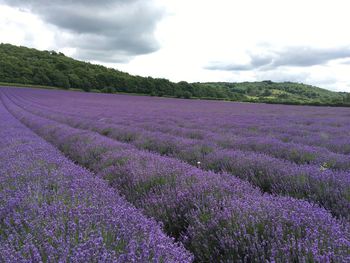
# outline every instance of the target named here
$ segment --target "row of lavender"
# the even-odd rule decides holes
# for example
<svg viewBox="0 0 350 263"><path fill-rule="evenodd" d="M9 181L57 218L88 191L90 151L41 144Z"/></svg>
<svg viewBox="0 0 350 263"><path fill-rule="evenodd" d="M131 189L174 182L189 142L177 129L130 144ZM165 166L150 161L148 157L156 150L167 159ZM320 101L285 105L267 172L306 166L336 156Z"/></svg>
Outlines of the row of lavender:
<svg viewBox="0 0 350 263"><path fill-rule="evenodd" d="M73 127L83 129L95 131L101 134L117 140L130 143L140 149L146 149L181 159L192 164L196 164L200 160L202 168L219 172L222 171L228 172L250 182L259 187L266 192L287 195L298 198L305 199L315 202L328 209L337 217L345 217L348 221L350 218L350 204L349 200L350 184L350 173L347 171L333 171L324 166L312 165L298 165L262 154L237 150L223 149L218 148L216 144L198 140L180 138L160 133L145 131L141 129L118 125L111 123L99 122L86 118L81 118L72 115L68 116L45 109L39 110L18 99L13 100L30 112L64 123L68 124ZM346 165L350 164L349 158L345 156L337 162Z"/></svg>
<svg viewBox="0 0 350 263"><path fill-rule="evenodd" d="M174 159L143 151L138 150L131 145L114 141L91 131L83 131L24 111L5 96L2 97L9 110L18 118L36 132L58 147L73 159L92 170L105 179L131 202L143 210L145 214L153 217L162 222L166 231L184 243L194 254L198 261L260 261L325 261L349 261L350 243L349 225L333 218L328 212L309 203L285 197L278 197L263 194L246 183L230 175L205 172Z"/></svg>
<svg viewBox="0 0 350 263"><path fill-rule="evenodd" d="M101 179L96 178L86 170L73 164L64 157L52 146L37 136L7 112L1 102L0 105L0 214L0 262L7 262L148 262L192 262L192 256L163 233L160 226L153 220L148 219L123 199Z"/></svg>
<svg viewBox="0 0 350 263"><path fill-rule="evenodd" d="M105 96L90 94L81 95L70 93L69 99L65 98L64 92L55 91L48 95L44 92L38 91L27 91L25 96L52 107L56 105L70 108L76 101L80 106L76 109L82 116L105 117L124 123L134 120L143 124L144 120L152 124L156 122L165 124L169 127L179 126L183 127L208 130L221 133L251 135L262 134L269 137L271 136L282 140L311 145L326 147L335 152L350 153L350 144L348 139L350 127L349 119L350 115L348 109L344 108L297 107L291 106L225 103L211 102L203 102L176 100L153 98L142 98L126 96Z"/></svg>
<svg viewBox="0 0 350 263"><path fill-rule="evenodd" d="M140 131L151 131L141 136L146 136L151 139L158 136L154 132L158 133L170 134L170 138L173 136L182 138L192 139L193 143L202 143L202 141L211 141L217 146L224 148L264 153L272 156L294 162L298 164L314 164L318 165L323 169L337 169L346 170L350 169L350 156L334 153L322 147L311 146L290 142L284 142L279 139L265 136L264 134L251 135L247 136L246 132L238 134L236 130L234 135L230 134L221 134L217 132L209 131L198 129L170 126L166 123L157 124L155 121L140 121L136 118L131 118L126 122L122 121L118 121L104 117L105 108L84 110L85 115L83 118L81 113L71 113L75 111L71 104L63 104L55 101L61 105L43 106L40 102L26 98L21 98L24 96L16 96L17 100L21 100L26 104L30 104L31 108L35 107L38 112L48 112L64 116L69 116L81 119L86 119L92 121L96 120L90 112L100 112L101 114L99 123L108 124L113 124L115 129L123 129L128 135L122 137L129 140L135 139L140 135ZM166 144L175 148L178 143L172 145L170 141ZM60 108L52 111L51 107Z"/></svg>

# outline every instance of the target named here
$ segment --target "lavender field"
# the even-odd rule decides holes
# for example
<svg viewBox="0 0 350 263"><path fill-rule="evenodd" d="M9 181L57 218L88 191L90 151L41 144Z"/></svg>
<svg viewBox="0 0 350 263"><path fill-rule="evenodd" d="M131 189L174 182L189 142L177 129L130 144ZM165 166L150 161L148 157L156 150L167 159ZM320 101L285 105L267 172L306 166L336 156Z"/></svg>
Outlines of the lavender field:
<svg viewBox="0 0 350 263"><path fill-rule="evenodd" d="M350 262L350 108L273 105L191 100L121 95L98 94L52 90L0 87L0 262Z"/></svg>

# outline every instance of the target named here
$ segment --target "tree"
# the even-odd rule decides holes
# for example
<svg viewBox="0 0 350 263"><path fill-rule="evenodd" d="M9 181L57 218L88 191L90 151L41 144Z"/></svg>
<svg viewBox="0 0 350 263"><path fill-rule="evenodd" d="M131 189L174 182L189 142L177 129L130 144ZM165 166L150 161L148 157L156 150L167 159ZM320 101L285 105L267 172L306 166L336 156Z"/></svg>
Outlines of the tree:
<svg viewBox="0 0 350 263"><path fill-rule="evenodd" d="M33 84L42 85L52 85L51 82L51 81L48 77L43 71L39 70L40 71L35 72L33 78Z"/></svg>
<svg viewBox="0 0 350 263"><path fill-rule="evenodd" d="M187 91L184 91L182 95L182 97L186 99L190 99L192 96L191 92Z"/></svg>
<svg viewBox="0 0 350 263"><path fill-rule="evenodd" d="M104 93L115 93L115 91L116 91L114 87L106 87L101 90L103 94Z"/></svg>
<svg viewBox="0 0 350 263"><path fill-rule="evenodd" d="M268 89L264 89L263 94L262 92L262 96L267 97L271 96L272 94L272 92Z"/></svg>
<svg viewBox="0 0 350 263"><path fill-rule="evenodd" d="M57 70L56 70L51 73L51 81L53 85L58 87L62 87L66 89L70 88L70 84L67 76L65 75L61 72Z"/></svg>
<svg viewBox="0 0 350 263"><path fill-rule="evenodd" d="M350 93L347 93L344 100L345 100L346 103L350 103Z"/></svg>
<svg viewBox="0 0 350 263"><path fill-rule="evenodd" d="M64 71L68 70L69 66L68 64L63 62L64 61L61 61L56 64L56 69L60 71Z"/></svg>
<svg viewBox="0 0 350 263"><path fill-rule="evenodd" d="M68 75L69 80L70 84L71 87L74 88L83 88L83 83L82 81L76 74L72 73Z"/></svg>

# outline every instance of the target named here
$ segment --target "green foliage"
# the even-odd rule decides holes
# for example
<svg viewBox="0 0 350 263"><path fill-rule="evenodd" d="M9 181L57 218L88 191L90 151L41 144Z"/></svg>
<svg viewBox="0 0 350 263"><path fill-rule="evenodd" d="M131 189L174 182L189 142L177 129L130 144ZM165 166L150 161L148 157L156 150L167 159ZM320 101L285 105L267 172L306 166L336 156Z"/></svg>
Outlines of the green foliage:
<svg viewBox="0 0 350 263"><path fill-rule="evenodd" d="M164 96L190 99L191 98L213 99L237 101L294 104L329 105L350 106L350 94L333 92L304 84L287 82L277 83L271 81L232 83L221 82L209 83L190 83L183 81L175 83L163 78L158 78L135 76L117 70L72 59L54 51L40 51L33 49L6 44L0 44L0 82L17 83L27 85L37 85L58 87L68 89L72 88L87 91L93 90L108 93L120 92L142 94L154 96Z"/></svg>
<svg viewBox="0 0 350 263"><path fill-rule="evenodd" d="M184 97L182 98L189 99L193 96L192 95L191 92L190 92L186 90L184 91L182 96Z"/></svg>
<svg viewBox="0 0 350 263"><path fill-rule="evenodd" d="M115 93L115 91L116 91L114 87L106 87L102 89L101 92L104 93Z"/></svg>
<svg viewBox="0 0 350 263"><path fill-rule="evenodd" d="M237 100L251 102L278 103L289 104L298 104L319 105L342 106L350 106L350 94L342 92L334 92L313 86L300 83L284 82L278 83L267 80L268 81L254 82L230 83L223 82L203 83L200 85L208 85L218 89L227 88L231 94L238 94L241 96L236 99L231 97L232 100Z"/></svg>
<svg viewBox="0 0 350 263"><path fill-rule="evenodd" d="M344 102L349 103L350 105L350 93L347 93L344 97Z"/></svg>

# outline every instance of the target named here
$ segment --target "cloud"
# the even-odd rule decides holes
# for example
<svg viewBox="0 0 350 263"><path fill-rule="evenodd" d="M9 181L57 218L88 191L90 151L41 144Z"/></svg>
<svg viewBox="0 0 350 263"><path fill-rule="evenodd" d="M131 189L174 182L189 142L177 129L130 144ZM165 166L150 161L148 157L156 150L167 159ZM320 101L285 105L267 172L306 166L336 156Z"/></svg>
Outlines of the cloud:
<svg viewBox="0 0 350 263"><path fill-rule="evenodd" d="M350 59L346 60L341 63L345 65L350 65Z"/></svg>
<svg viewBox="0 0 350 263"><path fill-rule="evenodd" d="M57 38L65 48L75 48L77 57L90 60L97 60L109 62L124 62L129 60L136 55L152 53L160 48L154 34L156 26L163 16L163 10L157 7L152 0L103 0L99 1L89 0L54 0L50 1L42 0L2 0L2 2L10 6L24 9L39 16L42 20L57 27L60 31L58 35L66 35L64 39Z"/></svg>
<svg viewBox="0 0 350 263"><path fill-rule="evenodd" d="M350 57L350 47L343 47L324 49L319 48L301 47L293 47L276 54L277 55L277 59L273 61L272 66L278 67L279 66L295 66L304 67L308 66L321 65L326 63L331 60L346 58Z"/></svg>
<svg viewBox="0 0 350 263"><path fill-rule="evenodd" d="M232 71L243 71L258 70L263 71L275 69L281 67L306 67L325 64L332 60L350 58L350 46L333 48L314 48L302 46L298 47L290 47L278 50L274 50L266 49L264 54L249 53L250 62L245 64L216 62L213 62L206 66L205 69L213 70Z"/></svg>
<svg viewBox="0 0 350 263"><path fill-rule="evenodd" d="M289 82L287 81L294 82L308 82L310 79L310 73L306 72L292 72L284 70L278 70L274 71L257 71L255 74L255 78L257 81L270 80L276 82Z"/></svg>
<svg viewBox="0 0 350 263"><path fill-rule="evenodd" d="M272 58L268 56L257 55L253 57L252 56L250 62L246 64L234 64L236 63L227 64L220 62L213 62L206 66L205 69L214 70L235 71L247 71L262 67L266 65L268 65L272 63Z"/></svg>
<svg viewBox="0 0 350 263"><path fill-rule="evenodd" d="M316 86L323 88L330 88L334 90L341 90L344 85L340 82L342 81L338 79L331 74L328 69L323 69L319 68L311 72L304 71L303 68L283 68L269 71L258 71L254 72L254 79L258 81L269 80L276 82L293 82L304 83Z"/></svg>

